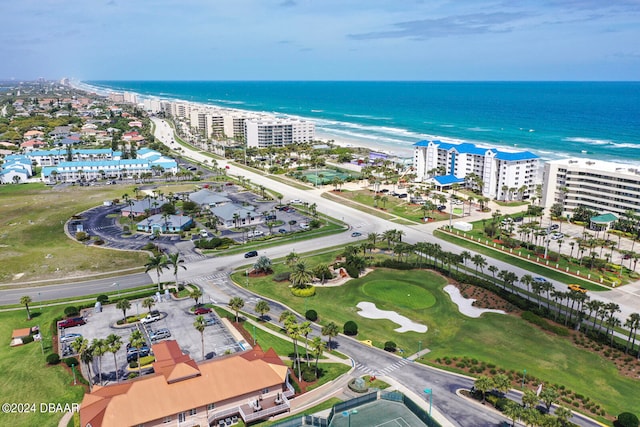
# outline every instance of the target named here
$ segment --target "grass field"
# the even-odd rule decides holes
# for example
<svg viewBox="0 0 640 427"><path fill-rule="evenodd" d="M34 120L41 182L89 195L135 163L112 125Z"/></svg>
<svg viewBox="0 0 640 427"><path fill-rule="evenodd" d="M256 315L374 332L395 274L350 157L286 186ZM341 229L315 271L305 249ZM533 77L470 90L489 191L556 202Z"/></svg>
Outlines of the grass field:
<svg viewBox="0 0 640 427"><path fill-rule="evenodd" d="M640 394L640 382L619 375L613 364L597 355L574 346L570 340L546 333L517 317L494 314L486 314L477 319L468 318L460 314L446 293L442 289L446 282L444 278L427 271L402 271L379 269L362 278L352 280L340 287L324 288L318 285L316 296L307 299L306 307L317 311L322 324L332 321L341 326L348 320L356 320L359 332L356 339L371 339L376 347L382 347L385 340L392 340L409 355L416 352L420 345L431 350L426 357L427 361L447 356L469 357L519 372L526 368L528 374L552 383L563 385L596 401L610 414L616 414L625 410L632 410L637 406L636 396ZM357 315L356 304L362 301L374 302L380 310L394 310L414 321L428 326L429 330L423 334L412 332L401 334L392 331L398 326L391 321L366 319ZM283 302L299 312L305 312L305 299L293 297L288 288L288 283L276 283L270 276L250 279L249 289ZM286 270L283 265L275 265L276 271ZM312 267L317 262L314 258L307 263ZM236 283L244 284L244 280L236 280Z"/></svg>
<svg viewBox="0 0 640 427"><path fill-rule="evenodd" d="M63 313L63 307L32 310L34 317L31 321L26 321L26 310L4 312L0 312L0 335L2 342L0 349L0 390L2 390L3 403L36 403L36 413L14 414L0 414L0 426L27 427L39 425L48 426L57 425L58 420L62 417L63 413L39 413L40 403L78 403L82 400L83 392L82 386L73 386L73 376L63 368L62 364L55 366L48 366L45 361L45 356L51 352L51 337L49 327L52 320L57 316ZM12 348L8 346L13 329L29 327L39 325L44 337L42 348L39 342L34 342L21 346Z"/></svg>
<svg viewBox="0 0 640 427"><path fill-rule="evenodd" d="M143 266L148 256L143 253L117 251L83 245L67 237L62 226L72 216L97 205L101 205L103 201L121 197L125 193L133 194L133 186L75 187L53 188L40 184L0 185L0 225L2 229L0 233L0 243L3 261L0 265L0 282L25 281L92 274L97 272L110 271Z"/></svg>

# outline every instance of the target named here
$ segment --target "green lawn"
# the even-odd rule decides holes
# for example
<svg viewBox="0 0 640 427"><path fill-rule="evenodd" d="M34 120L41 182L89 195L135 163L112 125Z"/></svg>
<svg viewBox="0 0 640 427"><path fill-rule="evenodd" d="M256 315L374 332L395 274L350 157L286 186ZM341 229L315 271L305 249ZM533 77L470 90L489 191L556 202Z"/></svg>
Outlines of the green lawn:
<svg viewBox="0 0 640 427"><path fill-rule="evenodd" d="M531 375L552 383L562 384L578 393L589 396L603 406L608 413L614 414L635 408L636 396L640 394L640 382L619 376L613 364L594 354L576 347L567 339L543 332L517 317L494 314L486 314L476 320L462 316L443 290L445 279L428 271L403 271L379 269L364 277L353 280L340 287L323 288L318 285L316 296L306 299L307 308L317 310L321 325L334 320L340 327L348 320L355 320L359 327L358 340L370 339L376 347L382 347L385 341L392 340L408 354L416 353L421 341L422 348L432 349L426 356L427 361L446 356L469 356L506 369L521 372L524 368ZM394 310L414 321L428 326L429 330L423 334L412 332L401 334L392 331L398 326L391 321L366 319L357 315L356 304L361 301L374 302L380 310ZM287 283L276 283L268 276L249 280L249 289L280 301L300 312L305 312L305 299L291 296ZM284 265L276 265L277 272L286 269ZM237 280L239 276L233 276L237 283L244 284L244 280ZM318 262L314 259L309 261L310 266Z"/></svg>
<svg viewBox="0 0 640 427"><path fill-rule="evenodd" d="M0 185L0 196L5 202L0 205L0 226L3 230L0 234L0 244L3 261L0 265L0 282L21 281L94 274L98 272L109 271L143 266L148 256L140 252L115 251L97 247L86 246L68 238L64 233L63 225L72 216L97 205L101 205L104 201L122 197L124 193L133 194L133 186L68 187L63 189L53 188L40 184Z"/></svg>
<svg viewBox="0 0 640 427"><path fill-rule="evenodd" d="M51 337L49 327L52 320L63 312L62 307L33 310L35 317L30 321L26 321L26 310L4 312L0 313L0 336L4 342L0 349L0 389L2 393L3 402L28 403L35 403L37 407L36 413L20 414L0 414L0 425L9 425L13 427L29 427L37 425L56 425L63 414L59 413L39 413L40 403L79 403L84 393L82 386L73 386L73 376L63 368L62 364L55 366L48 366L45 361L45 356L51 352ZM9 347L10 336L13 329L22 328L39 325L44 335L44 356L39 342L34 342L18 347Z"/></svg>

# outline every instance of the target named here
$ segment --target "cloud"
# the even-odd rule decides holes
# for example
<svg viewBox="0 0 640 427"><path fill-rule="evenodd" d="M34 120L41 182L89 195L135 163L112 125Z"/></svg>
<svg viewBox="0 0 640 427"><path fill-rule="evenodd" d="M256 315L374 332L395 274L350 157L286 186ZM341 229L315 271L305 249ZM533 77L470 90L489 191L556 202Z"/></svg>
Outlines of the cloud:
<svg viewBox="0 0 640 427"><path fill-rule="evenodd" d="M429 19L401 22L392 25L398 29L387 31L378 31L366 33L348 35L349 39L364 40L388 38L410 38L416 40L424 40L445 37L453 35L463 35L508 32L512 30L510 24L527 16L525 13L494 12L496 13L480 13L443 17L444 18Z"/></svg>

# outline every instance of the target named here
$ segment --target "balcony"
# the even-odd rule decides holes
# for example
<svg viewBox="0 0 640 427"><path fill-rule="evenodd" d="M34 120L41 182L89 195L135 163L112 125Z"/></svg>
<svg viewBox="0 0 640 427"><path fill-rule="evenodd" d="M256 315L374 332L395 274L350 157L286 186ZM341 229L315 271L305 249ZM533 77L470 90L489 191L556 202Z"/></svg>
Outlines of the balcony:
<svg viewBox="0 0 640 427"><path fill-rule="evenodd" d="M291 386L287 384L287 390L276 394L264 395L260 398L253 399L241 405L218 411L210 412L209 417L209 423L216 426L219 420L223 420L234 415L238 415L247 423L262 419L266 419L270 417L290 410L290 404L287 397L291 397L295 392Z"/></svg>

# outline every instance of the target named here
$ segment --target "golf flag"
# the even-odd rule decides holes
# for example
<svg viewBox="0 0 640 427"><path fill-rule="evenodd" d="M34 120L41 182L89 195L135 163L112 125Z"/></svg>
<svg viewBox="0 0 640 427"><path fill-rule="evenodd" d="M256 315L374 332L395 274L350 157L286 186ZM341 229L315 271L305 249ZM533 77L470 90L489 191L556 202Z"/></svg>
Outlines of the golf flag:
<svg viewBox="0 0 640 427"><path fill-rule="evenodd" d="M536 395L539 396L542 390L543 386L543 385L544 384L540 383L537 390Z"/></svg>

